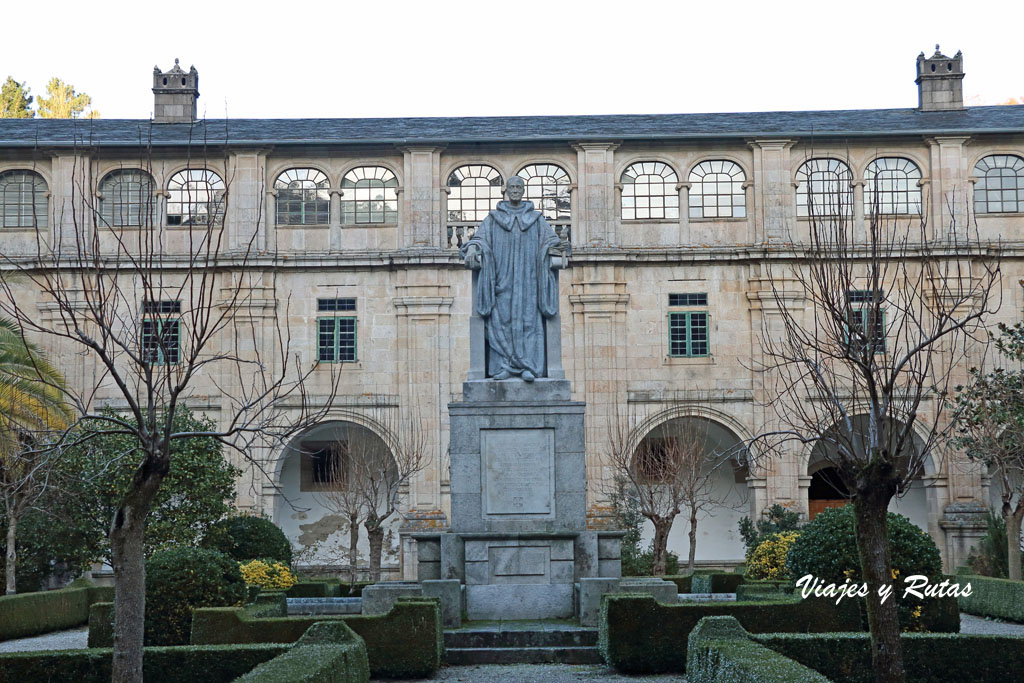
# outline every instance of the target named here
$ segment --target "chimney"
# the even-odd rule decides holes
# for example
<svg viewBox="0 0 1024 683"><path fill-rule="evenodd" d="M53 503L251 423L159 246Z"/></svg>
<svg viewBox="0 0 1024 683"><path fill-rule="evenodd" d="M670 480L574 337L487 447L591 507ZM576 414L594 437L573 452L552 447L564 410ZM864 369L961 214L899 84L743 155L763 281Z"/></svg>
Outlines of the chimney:
<svg viewBox="0 0 1024 683"><path fill-rule="evenodd" d="M154 66L153 81L153 92L155 97L154 116L154 123L193 123L196 119L196 101L199 96L198 87L198 73L193 65L187 73L181 68L176 57L174 67L166 72L162 72L158 66Z"/></svg>
<svg viewBox="0 0 1024 683"><path fill-rule="evenodd" d="M959 50L953 58L941 54L938 43L933 57L927 58L923 52L917 58L917 83L919 91L919 111L944 111L964 109L962 83L964 76L962 54Z"/></svg>

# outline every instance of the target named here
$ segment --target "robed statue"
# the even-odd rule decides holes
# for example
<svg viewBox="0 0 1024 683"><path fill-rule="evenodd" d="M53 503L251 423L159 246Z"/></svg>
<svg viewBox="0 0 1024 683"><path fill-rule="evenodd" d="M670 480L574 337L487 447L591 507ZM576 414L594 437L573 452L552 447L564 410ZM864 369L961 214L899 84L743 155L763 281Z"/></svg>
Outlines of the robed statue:
<svg viewBox="0 0 1024 683"><path fill-rule="evenodd" d="M474 313L484 320L489 351L486 357L486 374L490 379L503 380L517 376L528 382L549 375L545 352L561 354L559 349L547 349L552 339L558 340L557 330L546 330L544 326L557 324L559 299L557 270L565 266L569 245L559 237L530 201L523 201L525 184L522 178L513 175L506 184L506 200L500 201L479 226L474 235L460 250L467 268L478 271L473 294ZM560 369L560 354L557 361Z"/></svg>

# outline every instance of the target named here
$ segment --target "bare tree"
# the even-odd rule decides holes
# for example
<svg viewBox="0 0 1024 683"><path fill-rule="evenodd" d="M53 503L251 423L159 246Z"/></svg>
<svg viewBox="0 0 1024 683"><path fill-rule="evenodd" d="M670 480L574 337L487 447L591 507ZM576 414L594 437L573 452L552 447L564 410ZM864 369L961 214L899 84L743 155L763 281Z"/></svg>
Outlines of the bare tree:
<svg viewBox="0 0 1024 683"><path fill-rule="evenodd" d="M323 507L346 520L348 527L348 547L345 557L349 565L350 583L354 584L357 580L359 530L363 520L363 502L361 494L357 487L350 485L355 474L352 467L352 453L349 439L335 441L323 456L327 458L325 477L328 481L316 496Z"/></svg>
<svg viewBox="0 0 1024 683"><path fill-rule="evenodd" d="M884 217L877 202L866 218L863 236L856 239L849 201L842 188L834 187L827 206L814 205L815 187L809 193L808 242L792 247L792 258L772 257L765 262L763 274L770 284L775 306L766 312L760 340L765 387L777 424L768 426L760 438L762 446L776 446L784 439L818 445L823 456L835 466L852 496L857 542L863 578L872 588L867 606L876 681L904 681L904 674L896 600L882 602L876 589L892 582L886 515L891 498L905 492L951 428L944 400L972 352L985 315L998 308L1000 277L998 251L988 249L967 221L954 222L942 233L930 232L923 217ZM951 202L949 215L958 214Z"/></svg>
<svg viewBox="0 0 1024 683"><path fill-rule="evenodd" d="M79 354L96 369L91 379L71 378L62 392L78 413L77 429L69 432L62 445L102 434L123 434L138 441L139 462L131 485L113 516L109 532L115 585L114 682L141 681L145 590L143 543L147 514L171 464L172 441L213 436L259 467L260 454L285 443L289 436L320 419L337 389L337 375L311 377L313 366L300 366L300 357L291 350L289 331L280 321L287 318L288 298L280 302L272 272L260 270L255 262L262 189L255 189L256 210L239 211L235 224L225 226L231 186L231 159L222 160L229 180L222 188L205 182L205 145L188 146L190 179L167 202L175 205L174 221L162 219L152 198L155 188L143 184L138 205L120 204L124 214L111 213L102 201L123 201L114 196L97 200L88 163L77 154L71 172L70 195L54 209L52 234L37 230L34 253L20 256L5 253L0 271L0 309L18 323L23 332L49 339L62 354ZM172 426L177 408L198 393L217 397L222 418L215 430L177 433ZM317 384L318 395L311 399L306 384ZM138 166L149 172L151 158L142 158ZM195 149L203 150L198 162L190 157ZM101 410L112 402L119 413Z"/></svg>
<svg viewBox="0 0 1024 683"><path fill-rule="evenodd" d="M958 411L954 444L962 448L972 461L984 464L999 487L1000 513L1006 524L1007 541L1008 577L1012 580L1021 580L1021 530L1024 519L1024 373L1019 365L1024 359L1024 325L1018 323L1013 327L999 325L1000 333L996 345L1004 361L1009 361L1010 367L996 368L988 372L972 368L970 384L957 388L956 405Z"/></svg>
<svg viewBox="0 0 1024 683"><path fill-rule="evenodd" d="M619 415L609 423L609 460L617 486L616 496L630 502L653 526L653 575L665 575L668 538L676 517L686 510L689 527L689 547L688 568L692 572L695 564L696 536L698 522L704 511L727 504L729 495L715 490L713 480L719 469L730 464L735 453L731 450L721 451L709 447L709 421L694 415L681 415L657 427L649 434L640 434L632 423L638 420Z"/></svg>

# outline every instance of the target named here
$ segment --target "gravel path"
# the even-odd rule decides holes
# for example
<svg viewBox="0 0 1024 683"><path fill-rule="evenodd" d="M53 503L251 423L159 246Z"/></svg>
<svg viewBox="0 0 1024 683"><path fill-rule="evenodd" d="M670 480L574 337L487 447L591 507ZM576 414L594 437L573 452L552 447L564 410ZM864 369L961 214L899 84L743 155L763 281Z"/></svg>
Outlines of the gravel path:
<svg viewBox="0 0 1024 683"><path fill-rule="evenodd" d="M0 642L0 652L34 651L45 650L78 649L87 647L88 631L87 626L76 629L49 633L44 635L27 638L4 641Z"/></svg>
<svg viewBox="0 0 1024 683"><path fill-rule="evenodd" d="M677 675L629 676L618 674L605 666L587 665L564 665L552 664L530 665L516 665L457 666L444 668L438 671L434 678L409 682L414 683L443 682L478 683L571 683L582 681L597 683L628 682L635 683L661 683L686 681L683 677Z"/></svg>
<svg viewBox="0 0 1024 683"><path fill-rule="evenodd" d="M961 633L968 634L1016 635L1024 635L1024 624L1020 624L989 619L984 617L961 613Z"/></svg>

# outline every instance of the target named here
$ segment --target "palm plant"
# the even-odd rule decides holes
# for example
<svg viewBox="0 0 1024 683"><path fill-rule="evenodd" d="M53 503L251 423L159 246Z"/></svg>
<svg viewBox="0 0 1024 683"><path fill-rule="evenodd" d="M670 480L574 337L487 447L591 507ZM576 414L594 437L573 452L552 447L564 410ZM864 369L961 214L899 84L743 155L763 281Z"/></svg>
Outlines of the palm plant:
<svg viewBox="0 0 1024 683"><path fill-rule="evenodd" d="M16 539L17 523L24 512L41 494L46 487L56 452L47 446L50 435L65 430L73 419L72 409L63 400L63 378L38 346L24 339L18 326L9 320L0 319L0 500L7 526L6 539L5 592L15 593Z"/></svg>

